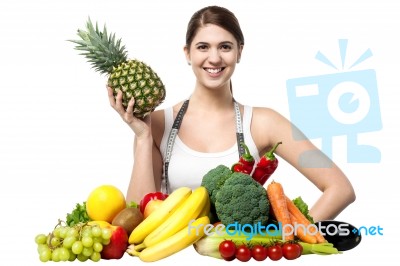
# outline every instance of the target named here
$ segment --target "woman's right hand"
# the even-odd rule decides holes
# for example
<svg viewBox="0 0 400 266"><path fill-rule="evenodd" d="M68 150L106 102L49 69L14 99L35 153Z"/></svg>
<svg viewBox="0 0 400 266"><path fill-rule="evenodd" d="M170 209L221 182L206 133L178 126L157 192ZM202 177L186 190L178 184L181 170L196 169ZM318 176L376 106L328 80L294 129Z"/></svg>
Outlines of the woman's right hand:
<svg viewBox="0 0 400 266"><path fill-rule="evenodd" d="M137 138L148 137L151 133L151 119L149 114L143 120L135 117L133 114L134 98L129 101L126 111L122 103L122 92L118 90L116 97L114 97L112 87L107 86L108 95L110 104L115 111L120 115L124 122L126 122L133 131Z"/></svg>

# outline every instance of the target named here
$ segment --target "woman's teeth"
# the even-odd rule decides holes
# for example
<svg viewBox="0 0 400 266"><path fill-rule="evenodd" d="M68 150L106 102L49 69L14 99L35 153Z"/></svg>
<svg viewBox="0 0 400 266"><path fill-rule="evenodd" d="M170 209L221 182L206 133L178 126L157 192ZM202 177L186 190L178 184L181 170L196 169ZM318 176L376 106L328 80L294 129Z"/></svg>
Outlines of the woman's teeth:
<svg viewBox="0 0 400 266"><path fill-rule="evenodd" d="M215 74L220 72L224 69L222 68L213 69L211 68L206 68L205 70L208 72L212 74Z"/></svg>

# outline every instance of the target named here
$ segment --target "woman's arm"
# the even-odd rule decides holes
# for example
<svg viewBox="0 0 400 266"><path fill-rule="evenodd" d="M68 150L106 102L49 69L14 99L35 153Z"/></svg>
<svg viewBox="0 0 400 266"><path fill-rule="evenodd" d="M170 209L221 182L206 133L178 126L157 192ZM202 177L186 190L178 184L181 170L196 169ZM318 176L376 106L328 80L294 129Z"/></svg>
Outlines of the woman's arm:
<svg viewBox="0 0 400 266"><path fill-rule="evenodd" d="M343 172L325 155L306 138L302 134L290 121L278 113L270 109L264 108L255 108L254 111L252 127L252 134L260 151L263 153L280 140L283 144L278 147L276 154L293 166L303 175L313 183L319 190L323 192L321 196L311 208L310 213L316 221L330 219L334 218L351 203L355 200L355 192L350 182ZM295 134L300 138L293 139Z"/></svg>
<svg viewBox="0 0 400 266"><path fill-rule="evenodd" d="M122 105L122 94L120 91L114 99L112 88L107 87L110 104L133 131L135 135L133 151L134 155L132 172L126 197L127 202L133 201L139 203L145 194L159 190L161 181L162 169L162 160L160 151L154 141L153 135L159 136L157 127L152 126L152 117L155 117L156 122L160 121L160 115L153 115L154 113L145 117L143 120L137 118L133 116L133 112L134 98L129 102L126 111Z"/></svg>
<svg viewBox="0 0 400 266"><path fill-rule="evenodd" d="M153 138L144 138L140 139L135 136L134 147L134 160L131 177L128 188L126 198L127 202L133 201L139 203L143 196L150 192L158 191L160 190L162 170L162 162L161 155L159 150L154 143Z"/></svg>

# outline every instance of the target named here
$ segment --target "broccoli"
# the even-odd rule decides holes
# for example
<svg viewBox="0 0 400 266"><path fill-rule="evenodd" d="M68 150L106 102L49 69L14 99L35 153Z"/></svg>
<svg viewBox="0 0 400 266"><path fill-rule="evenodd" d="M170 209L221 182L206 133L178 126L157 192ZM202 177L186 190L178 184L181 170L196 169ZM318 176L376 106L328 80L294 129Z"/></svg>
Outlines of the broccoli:
<svg viewBox="0 0 400 266"><path fill-rule="evenodd" d="M267 224L270 205L265 188L254 180L251 176L246 174L235 172L225 181L222 187L218 191L215 197L215 208L217 216L221 223L226 225L237 222L242 225L247 224L255 225L259 222L263 225Z"/></svg>
<svg viewBox="0 0 400 266"><path fill-rule="evenodd" d="M201 186L204 186L207 190L210 198L211 206L214 206L217 193L224 183L230 176L231 178L232 173L231 169L224 165L218 165L218 166L211 170L203 176Z"/></svg>

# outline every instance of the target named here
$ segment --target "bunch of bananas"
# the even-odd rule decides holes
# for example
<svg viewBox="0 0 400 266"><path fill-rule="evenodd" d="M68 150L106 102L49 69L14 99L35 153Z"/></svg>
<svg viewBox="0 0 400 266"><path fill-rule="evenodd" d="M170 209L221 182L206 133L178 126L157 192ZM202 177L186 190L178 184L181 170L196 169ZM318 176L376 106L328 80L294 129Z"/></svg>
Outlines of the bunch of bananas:
<svg viewBox="0 0 400 266"><path fill-rule="evenodd" d="M193 244L205 235L204 228L210 221L208 216L210 209L210 202L208 193L205 187L201 186L193 190L187 187L182 187L175 190L164 200L162 204L137 226L132 232L129 237L129 245L127 253L133 256L138 256L143 262L153 262L167 257L180 251Z"/></svg>

